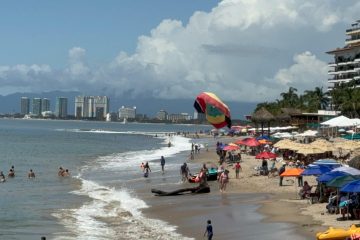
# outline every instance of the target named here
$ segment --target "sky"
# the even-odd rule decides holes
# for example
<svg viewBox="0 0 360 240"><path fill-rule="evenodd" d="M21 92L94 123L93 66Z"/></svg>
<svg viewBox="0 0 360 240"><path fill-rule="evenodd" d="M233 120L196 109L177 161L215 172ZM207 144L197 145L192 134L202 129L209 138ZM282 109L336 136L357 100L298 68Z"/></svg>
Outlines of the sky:
<svg viewBox="0 0 360 240"><path fill-rule="evenodd" d="M343 46L346 38L345 31L352 23L360 18L360 2L353 0L344 1L326 0L225 0L221 1L209 0L105 0L65 0L59 1L37 0L5 0L1 2L0 41L0 94L5 95L17 92L72 91L79 91L85 94L125 96L130 98L149 97L161 99L193 99L202 91L213 92L225 101L254 102L273 101L290 87L296 87L301 94L304 90L320 87L327 89L328 65L334 58L324 52Z"/></svg>

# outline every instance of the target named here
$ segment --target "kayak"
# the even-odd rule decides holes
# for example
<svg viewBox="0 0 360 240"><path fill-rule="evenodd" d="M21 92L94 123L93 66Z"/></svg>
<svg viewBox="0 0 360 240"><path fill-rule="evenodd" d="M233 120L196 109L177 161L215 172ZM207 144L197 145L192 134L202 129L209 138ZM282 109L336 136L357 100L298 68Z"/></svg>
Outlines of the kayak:
<svg viewBox="0 0 360 240"><path fill-rule="evenodd" d="M320 232L316 234L317 240L345 240L351 237L356 234L356 235L360 234L360 225L356 224L352 224L349 229L335 228L331 227L330 226L328 230L324 232Z"/></svg>

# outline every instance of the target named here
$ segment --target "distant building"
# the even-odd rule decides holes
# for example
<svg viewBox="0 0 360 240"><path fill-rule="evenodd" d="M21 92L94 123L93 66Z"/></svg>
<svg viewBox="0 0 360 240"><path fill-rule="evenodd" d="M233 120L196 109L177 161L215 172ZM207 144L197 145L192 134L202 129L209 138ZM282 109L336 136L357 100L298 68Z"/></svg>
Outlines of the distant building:
<svg viewBox="0 0 360 240"><path fill-rule="evenodd" d="M21 100L21 109L20 113L24 115L29 114L30 112L30 99L27 97L22 97Z"/></svg>
<svg viewBox="0 0 360 240"><path fill-rule="evenodd" d="M41 112L46 112L50 111L50 100L46 98L43 98L41 101Z"/></svg>
<svg viewBox="0 0 360 240"><path fill-rule="evenodd" d="M168 115L168 120L173 121L171 122L186 121L191 120L191 116L187 113L179 113L175 114L172 114Z"/></svg>
<svg viewBox="0 0 360 240"><path fill-rule="evenodd" d="M119 119L135 119L136 115L136 107L130 108L129 108L122 106L119 110Z"/></svg>
<svg viewBox="0 0 360 240"><path fill-rule="evenodd" d="M42 99L40 98L33 98L32 103L32 113L33 115L40 116L42 111Z"/></svg>
<svg viewBox="0 0 360 240"><path fill-rule="evenodd" d="M167 120L168 118L168 113L164 110L160 110L157 114L157 116L156 114L157 119L162 120Z"/></svg>
<svg viewBox="0 0 360 240"><path fill-rule="evenodd" d="M198 113L196 110L194 113L194 119L199 121L203 121L206 120L206 115L203 113Z"/></svg>
<svg viewBox="0 0 360 240"><path fill-rule="evenodd" d="M105 96L77 96L75 99L75 117L78 118L95 118L100 120L102 119L106 119L107 112L108 114L109 112L109 98Z"/></svg>
<svg viewBox="0 0 360 240"><path fill-rule="evenodd" d="M55 111L56 117L61 118L67 118L68 114L67 111L68 103L68 99L64 97L58 97L56 100L56 109Z"/></svg>
<svg viewBox="0 0 360 240"><path fill-rule="evenodd" d="M328 90L339 87L343 83L354 82L356 87L360 87L360 20L359 20L352 24L350 28L346 30L346 34L348 38L345 41L345 47L337 48L326 53L334 55L334 61L327 65L331 68L328 72L329 76L333 76L328 80L329 85Z"/></svg>

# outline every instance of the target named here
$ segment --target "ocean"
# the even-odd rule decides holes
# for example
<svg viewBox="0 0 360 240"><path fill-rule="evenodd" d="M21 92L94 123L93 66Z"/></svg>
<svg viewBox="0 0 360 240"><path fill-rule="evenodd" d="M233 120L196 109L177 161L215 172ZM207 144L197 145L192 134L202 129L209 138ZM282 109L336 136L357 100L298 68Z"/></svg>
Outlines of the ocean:
<svg viewBox="0 0 360 240"><path fill-rule="evenodd" d="M155 217L149 217L143 212L150 207L160 207L166 203L180 205L185 201L195 201L188 197L182 198L154 198L150 188L182 188L179 172L182 163L187 160L191 147L191 140L175 133L193 133L201 131L210 130L211 126L199 125L150 124L130 123L126 124L107 122L41 120L0 119L0 169L6 176L12 164L15 168L15 178L7 178L6 182L0 184L0 239L16 239L37 240L44 236L48 239L67 240L134 239L193 239L179 233L176 226ZM241 213L253 217L237 219L246 227L254 222L269 228L287 229L287 225L281 225L260 223L262 218L256 211L256 205L249 205L246 199L252 196L239 196L246 204L247 208L237 208ZM142 162L149 162L152 171L148 178L144 178L140 166ZM59 166L70 171L71 177L58 177ZM166 158L165 175L161 173L160 159L161 155ZM27 174L31 168L37 176L33 179L28 179ZM199 140L199 144L213 143L217 140ZM235 211L228 207L223 207L230 213ZM190 169L200 167L190 164ZM167 147L170 140L172 147Z"/></svg>

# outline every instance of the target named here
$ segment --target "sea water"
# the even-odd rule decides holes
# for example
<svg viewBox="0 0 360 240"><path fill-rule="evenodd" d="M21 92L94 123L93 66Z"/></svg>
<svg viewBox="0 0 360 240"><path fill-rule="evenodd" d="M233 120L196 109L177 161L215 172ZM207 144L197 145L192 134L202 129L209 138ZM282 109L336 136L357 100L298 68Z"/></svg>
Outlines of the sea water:
<svg viewBox="0 0 360 240"><path fill-rule="evenodd" d="M153 233L157 237L156 229L167 229L162 233L165 240L180 236L174 232L174 227L159 220L148 220L141 214L141 209L148 207L145 201L139 198L136 190L143 187L149 179L144 179L139 164L148 161L152 169L151 176L152 184L163 184L161 178L155 176L160 172L159 158L162 154L167 160L166 169L170 171L179 168L181 163L170 159L183 150L190 151L190 139L175 135L169 137L169 133L198 131L209 129L209 126L156 124L129 124L82 121L26 120L1 120L0 122L0 169L6 176L11 166L15 166L15 176L0 185L0 239L40 239L41 235L51 239L136 239L143 233L138 229L147 229L147 236L150 240ZM59 166L70 171L71 177L58 177ZM169 175L167 182L178 182L178 170L174 176ZM27 179L27 172L32 168L36 175L35 179ZM121 237L113 237L121 232ZM168 147L169 140L173 146Z"/></svg>

